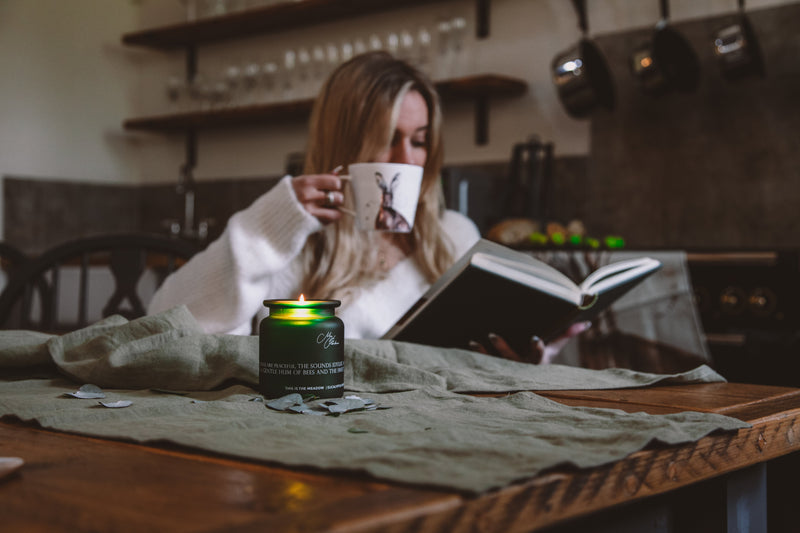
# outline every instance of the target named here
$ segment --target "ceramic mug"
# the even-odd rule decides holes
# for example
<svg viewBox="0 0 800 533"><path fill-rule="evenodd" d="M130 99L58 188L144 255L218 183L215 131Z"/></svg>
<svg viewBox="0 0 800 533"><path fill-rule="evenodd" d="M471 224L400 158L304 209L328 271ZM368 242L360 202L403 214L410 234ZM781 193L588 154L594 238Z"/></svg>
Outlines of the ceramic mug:
<svg viewBox="0 0 800 533"><path fill-rule="evenodd" d="M360 230L371 230L409 233L413 227L423 175L423 166L395 163L377 163L371 162L351 164L348 168L350 186L352 187L357 226Z"/></svg>

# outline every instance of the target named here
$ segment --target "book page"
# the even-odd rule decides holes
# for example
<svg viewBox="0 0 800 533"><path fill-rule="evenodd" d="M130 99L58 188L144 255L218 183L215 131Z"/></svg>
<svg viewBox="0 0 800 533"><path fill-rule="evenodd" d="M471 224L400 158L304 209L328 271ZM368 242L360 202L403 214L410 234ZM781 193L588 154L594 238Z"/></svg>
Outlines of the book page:
<svg viewBox="0 0 800 533"><path fill-rule="evenodd" d="M585 279L580 286L583 292L591 294L599 294L611 288L635 279L660 267L660 262L650 258L645 257L629 260L616 262L599 268Z"/></svg>
<svg viewBox="0 0 800 533"><path fill-rule="evenodd" d="M482 240L470 251L473 253L482 253L489 256L494 260L503 261L507 265L532 274L532 275L549 280L550 282L575 291L579 290L578 286L568 277L557 269L538 259L529 254L513 250L507 247L486 240Z"/></svg>
<svg viewBox="0 0 800 533"><path fill-rule="evenodd" d="M576 305L580 305L582 298L580 289L567 277L551 267L531 257L530 259L541 265L524 263L479 252L473 254L471 262L474 266L515 281L521 284L536 288Z"/></svg>

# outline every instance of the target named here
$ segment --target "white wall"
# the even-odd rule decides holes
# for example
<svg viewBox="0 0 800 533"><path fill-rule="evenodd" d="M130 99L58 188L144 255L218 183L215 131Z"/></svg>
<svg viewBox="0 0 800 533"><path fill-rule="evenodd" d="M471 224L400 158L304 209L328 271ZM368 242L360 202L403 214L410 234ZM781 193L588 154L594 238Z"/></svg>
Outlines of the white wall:
<svg viewBox="0 0 800 533"><path fill-rule="evenodd" d="M113 182L134 182L139 180L136 149L122 134L119 122L133 109L134 91L138 77L133 58L141 53L123 49L118 43L120 34L138 23L139 7L132 2L120 0L1 0L0 5L0 156L0 176L14 175Z"/></svg>
<svg viewBox="0 0 800 533"><path fill-rule="evenodd" d="M176 22L183 17L179 0L0 0L0 145L0 174L121 183L175 182L184 155L181 137L123 131L121 124L126 117L160 113L168 109L163 86L168 75L183 70L183 55L121 46L122 33ZM558 154L588 154L589 145L588 123L569 119L559 104L547 70L553 56L580 38L575 15L568 0L492 0L490 39L470 43L469 70L497 72L523 78L531 85L525 97L492 101L488 146L474 146L472 104L462 103L446 106L446 162L463 163L507 160L512 144L535 134L555 143ZM263 59L289 47L341 40L348 36L434 24L438 17L463 14L474 28L474 0L455 0L393 12L378 14L229 43L211 45L200 49L200 70L217 73L226 63L255 55ZM198 179L281 173L287 153L304 149L305 125L301 121L248 129L201 133L199 140ZM589 26L593 35L653 25L658 17L658 2L635 0L591 0L589 4ZM735 0L672 0L671 19L677 21L734 11ZM798 0L749 0L748 10L790 3Z"/></svg>

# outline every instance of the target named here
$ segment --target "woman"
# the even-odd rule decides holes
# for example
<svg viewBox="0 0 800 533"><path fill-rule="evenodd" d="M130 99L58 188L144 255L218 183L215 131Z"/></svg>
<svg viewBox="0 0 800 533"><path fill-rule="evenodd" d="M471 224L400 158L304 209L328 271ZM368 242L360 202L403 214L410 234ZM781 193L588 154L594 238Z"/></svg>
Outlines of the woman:
<svg viewBox="0 0 800 533"><path fill-rule="evenodd" d="M438 96L431 82L416 69L384 52L360 54L334 71L321 90L313 108L303 176L286 177L247 208L231 217L223 234L165 281L150 303L150 314L184 303L208 333L251 334L254 315L258 321L266 315L263 299L294 299L303 293L307 299L341 299L343 308L336 314L344 321L348 338L380 338L451 264L481 237L474 223L458 213L444 209L440 187L440 173L442 162L441 114ZM404 163L421 166L425 169L412 233L365 232L356 229L355 220L338 207L353 208L352 194L333 169L364 161ZM502 339L492 335L489 341L499 356L521 359ZM549 356L542 342L535 338L525 360L536 361ZM486 351L476 341L472 349ZM548 351L554 354L562 341Z"/></svg>
<svg viewBox="0 0 800 533"><path fill-rule="evenodd" d="M266 314L261 301L268 298L296 298L301 294L314 299L340 298L343 303L338 315L345 323L348 338L377 338L387 331L449 265L479 238L479 231L467 217L443 209L439 180L442 161L441 114L438 97L432 83L417 70L383 52L363 54L340 66L325 83L312 111L304 174L293 178L288 176L244 210L232 216L220 238L167 279L154 296L148 312L154 313L185 303L207 332L250 334L253 316ZM408 234L358 231L352 217L337 209L341 206L352 207L351 193L332 169L365 160L414 164L425 168L413 231Z"/></svg>

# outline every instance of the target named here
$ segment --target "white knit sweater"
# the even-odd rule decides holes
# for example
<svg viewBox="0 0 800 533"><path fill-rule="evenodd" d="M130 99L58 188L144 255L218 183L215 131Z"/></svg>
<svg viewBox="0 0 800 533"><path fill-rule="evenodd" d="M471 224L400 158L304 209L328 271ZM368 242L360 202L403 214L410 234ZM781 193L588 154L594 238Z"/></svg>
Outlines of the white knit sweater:
<svg viewBox="0 0 800 533"><path fill-rule="evenodd" d="M305 277L300 253L309 236L322 228L321 223L304 209L297 199L288 176L249 206L231 217L225 231L220 237L165 280L150 302L148 313L153 314L184 303L206 331L212 333L250 334L253 315L258 315L259 320L267 314L262 300L274 298L295 299L300 291L300 284ZM390 328L429 286L413 258L406 258L395 266L384 279L360 288L350 302L336 312L344 322L346 338L378 338ZM455 245L455 257L460 256L479 239L479 231L469 219L453 211L446 211L443 217L443 227Z"/></svg>

